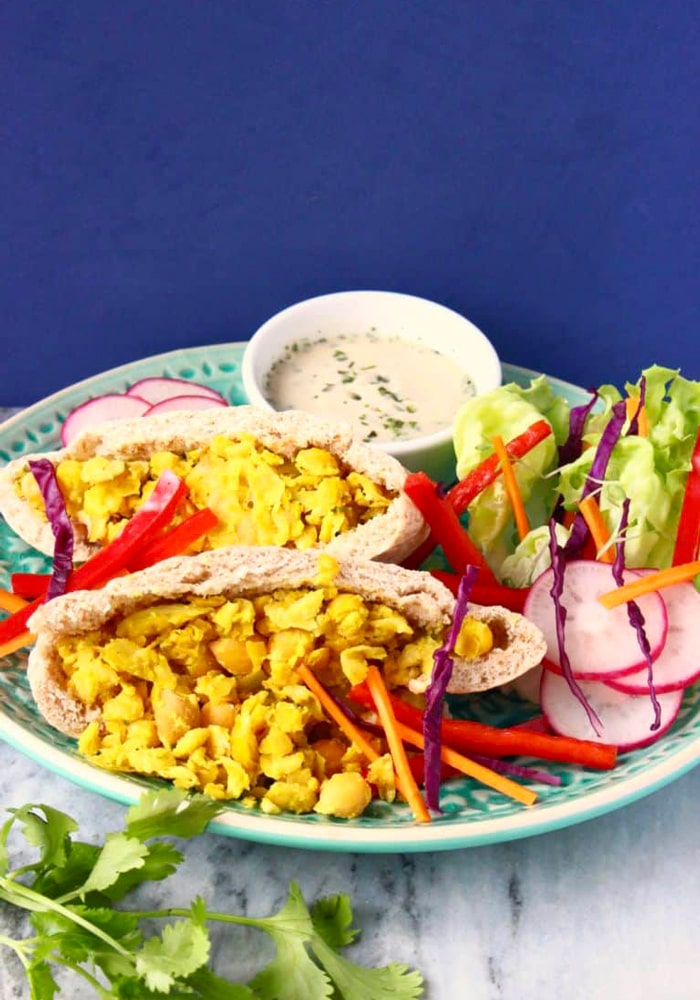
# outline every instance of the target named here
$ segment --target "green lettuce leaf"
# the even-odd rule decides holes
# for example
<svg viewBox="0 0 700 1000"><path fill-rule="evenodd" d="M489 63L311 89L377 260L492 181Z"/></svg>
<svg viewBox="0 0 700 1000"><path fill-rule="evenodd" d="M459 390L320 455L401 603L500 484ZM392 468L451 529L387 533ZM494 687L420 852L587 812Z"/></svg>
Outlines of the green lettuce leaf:
<svg viewBox="0 0 700 1000"><path fill-rule="evenodd" d="M654 366L642 372L646 382L646 410L649 427L649 437L622 436L612 451L605 480L597 499L610 532L616 535L625 497L630 497L629 525L625 538L625 562L630 567L668 567L671 563L690 460L700 418L700 383L687 380L671 369ZM606 386L601 389L606 409L591 418L585 437L590 446L577 461L561 469L559 484L566 506L572 509L579 498L612 403L621 397L613 387ZM630 396L639 396L641 379L638 383L625 385Z"/></svg>
<svg viewBox="0 0 700 1000"><path fill-rule="evenodd" d="M457 459L457 475L462 478L481 463L492 450L493 437L499 435L506 441L525 431L531 424L543 418L548 421L554 433L541 442L523 459L514 465L519 487L531 524L540 524L548 519L555 502L556 481L548 476L556 467L558 447L568 436L569 408L565 400L556 394L544 376L538 376L525 388L512 383L470 400L460 410L455 421L454 442ZM496 570L504 558L514 551L517 541L510 505L500 478L477 498L469 507L469 534Z"/></svg>

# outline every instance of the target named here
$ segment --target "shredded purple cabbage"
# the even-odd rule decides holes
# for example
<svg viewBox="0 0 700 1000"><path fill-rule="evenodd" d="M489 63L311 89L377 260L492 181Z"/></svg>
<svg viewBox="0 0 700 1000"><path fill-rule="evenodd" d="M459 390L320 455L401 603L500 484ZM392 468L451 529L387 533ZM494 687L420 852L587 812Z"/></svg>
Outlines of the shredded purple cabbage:
<svg viewBox="0 0 700 1000"><path fill-rule="evenodd" d="M638 643L647 664L647 680L651 700L654 710L654 721L650 728L653 732L660 727L661 719L661 707L659 703L653 679L653 664L650 645L644 626L645 622L644 616L636 601L628 601L627 606L628 620L636 632ZM629 518L630 498L625 498L622 505L622 511L619 529L619 539L616 545L616 552L613 567L613 576L618 586L622 586L624 582L624 537Z"/></svg>
<svg viewBox="0 0 700 1000"><path fill-rule="evenodd" d="M560 777L543 770L519 765L509 761L476 755L471 755L470 759L494 771L516 777L554 786L559 786L563 783Z"/></svg>
<svg viewBox="0 0 700 1000"><path fill-rule="evenodd" d="M330 690L330 689L326 688L325 689L328 696L351 722L357 726L376 736L385 737L385 730L381 725L365 719L359 715L345 702L337 696Z"/></svg>
<svg viewBox="0 0 700 1000"><path fill-rule="evenodd" d="M564 579L566 563L565 552L557 543L554 521L550 521L549 525L551 565L553 573L553 583L550 592L554 605L559 661L563 675L571 691L583 707L591 725L597 735L602 736L602 723L575 679L565 647L565 624L568 611L561 601L564 585Z"/></svg>
<svg viewBox="0 0 700 1000"><path fill-rule="evenodd" d="M29 467L39 487L44 502L46 515L55 538L52 573L45 600L50 600L66 592L68 580L73 568L74 535L63 497L56 476L53 464L47 458L29 461Z"/></svg>
<svg viewBox="0 0 700 1000"><path fill-rule="evenodd" d="M612 406L611 417L602 434L599 442L581 495L582 499L599 489L604 479L612 451L619 438L626 419L626 403L622 400ZM564 556L566 560L573 559L579 557L588 536L589 530L581 513L577 511L569 538L564 549Z"/></svg>
<svg viewBox="0 0 700 1000"><path fill-rule="evenodd" d="M583 449L583 435L586 422L591 411L599 397L598 390L590 389L591 397L588 402L572 408L570 412L568 437L565 443L559 448L558 461L560 466L573 462L579 458Z"/></svg>
<svg viewBox="0 0 700 1000"><path fill-rule="evenodd" d="M426 801L429 808L439 812L439 797L441 766L441 725L443 702L452 672L453 664L452 654L467 611L470 594L478 573L478 567L469 566L459 582L452 623L444 645L434 652L434 665L429 686L426 693L426 705L423 720L424 752L425 758L425 785Z"/></svg>

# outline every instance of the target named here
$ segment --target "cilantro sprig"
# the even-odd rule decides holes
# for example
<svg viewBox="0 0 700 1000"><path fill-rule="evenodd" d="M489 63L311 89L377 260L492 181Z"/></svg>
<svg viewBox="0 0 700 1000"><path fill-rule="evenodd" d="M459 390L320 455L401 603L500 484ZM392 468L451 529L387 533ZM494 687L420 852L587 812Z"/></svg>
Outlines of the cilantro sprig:
<svg viewBox="0 0 700 1000"><path fill-rule="evenodd" d="M350 901L346 894L321 898L309 909L297 884L291 883L286 904L271 917L256 918L208 910L205 901L197 896L188 906L146 911L114 907L141 883L166 879L174 873L184 858L169 838L191 838L201 833L220 808L213 800L172 789L147 793L126 814L125 829L108 834L98 846L74 838L79 826L68 814L39 803L8 810L10 817L0 831L0 945L12 949L25 970L32 1000L52 1000L60 994L54 972L62 966L87 983L101 1000L160 1000L164 997L212 1000L410 1000L424 996L421 974L395 962L383 968L367 968L352 962L340 953L357 938ZM211 946L208 925L215 923L246 926L266 932L275 944L276 956L247 984L233 982L216 974L209 965ZM26 911L33 935L15 939L2 933L2 907L11 905ZM11 835L19 833L38 856L32 863L11 868Z"/></svg>

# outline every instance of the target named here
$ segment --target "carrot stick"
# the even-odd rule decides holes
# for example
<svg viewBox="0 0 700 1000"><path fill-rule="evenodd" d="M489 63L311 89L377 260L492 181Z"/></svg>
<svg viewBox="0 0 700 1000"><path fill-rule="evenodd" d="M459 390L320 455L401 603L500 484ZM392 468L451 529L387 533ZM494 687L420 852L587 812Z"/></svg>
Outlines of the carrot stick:
<svg viewBox="0 0 700 1000"><path fill-rule="evenodd" d="M632 581L620 587L600 595L598 599L606 608L611 609L619 605L656 591L682 582L691 581L700 573L700 560L698 560L658 571Z"/></svg>
<svg viewBox="0 0 700 1000"><path fill-rule="evenodd" d="M297 672L302 681L318 699L327 715L332 718L347 737L367 758L371 762L378 759L380 755L370 743L362 732L345 714L329 695L325 688L308 667L303 663L297 668Z"/></svg>
<svg viewBox="0 0 700 1000"><path fill-rule="evenodd" d="M579 501L578 507L591 534L596 547L596 558L600 561L612 564L615 558L613 550L609 543L610 539L607 527L601 513L600 508L594 495L590 494Z"/></svg>
<svg viewBox="0 0 700 1000"><path fill-rule="evenodd" d="M0 659L12 654L25 647L33 644L35 640L35 636L25 629L21 633L4 643L0 644Z"/></svg>
<svg viewBox="0 0 700 1000"><path fill-rule="evenodd" d="M497 478L501 470L497 455L492 454L448 491L447 498L460 515L478 495ZM549 423L543 419L534 423L521 434L507 442L506 449L510 459L515 460L523 457L538 444L553 432Z"/></svg>
<svg viewBox="0 0 700 1000"><path fill-rule="evenodd" d="M367 685L386 736L396 772L400 782L400 789L407 800L416 820L420 822L430 822L430 815L411 771L390 699L382 677L377 668L371 665L368 670Z"/></svg>
<svg viewBox="0 0 700 1000"><path fill-rule="evenodd" d="M625 401L627 418L631 423L637 416L638 424L638 436L643 437L648 437L649 433L649 428L648 419L645 406L640 404L640 397L627 397Z"/></svg>
<svg viewBox="0 0 700 1000"><path fill-rule="evenodd" d="M499 435L495 435L492 440L494 451L498 458L505 487L514 515L519 538L521 542L530 531L530 526L517 480L503 438Z"/></svg>
<svg viewBox="0 0 700 1000"><path fill-rule="evenodd" d="M26 606L27 602L20 596L4 589L0 589L0 609L10 613L14 613Z"/></svg>
<svg viewBox="0 0 700 1000"><path fill-rule="evenodd" d="M564 763L570 763L600 770L610 770L616 765L617 749L612 745L543 733L516 726L502 729L475 721L458 719L443 719L441 725L443 744L463 753L494 757L506 757L524 755ZM422 729L423 712L390 692L389 696L397 719L415 729ZM348 698L362 707L373 708L373 701L365 683L351 688Z"/></svg>
<svg viewBox="0 0 700 1000"><path fill-rule="evenodd" d="M483 784L528 806L532 805L537 799L536 793L529 788L525 788L507 777L492 770L443 745L440 755L443 762L464 774L477 780ZM424 749L424 739L422 733L407 726L400 722L396 722L397 731L403 741L419 748Z"/></svg>

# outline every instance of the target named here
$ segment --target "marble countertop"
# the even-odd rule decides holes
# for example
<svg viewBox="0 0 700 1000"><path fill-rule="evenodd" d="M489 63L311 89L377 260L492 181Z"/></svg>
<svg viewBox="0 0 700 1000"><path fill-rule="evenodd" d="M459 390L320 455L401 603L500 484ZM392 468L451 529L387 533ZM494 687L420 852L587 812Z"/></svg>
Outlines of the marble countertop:
<svg viewBox="0 0 700 1000"><path fill-rule="evenodd" d="M184 845L185 863L174 877L150 890L152 905L185 905L199 893L215 908L256 915L269 914L282 904L290 880L297 879L307 899L335 892L349 892L363 935L348 955L371 965L401 960L421 969L427 981L427 1000L537 1000L544 998L619 1000L659 997L665 1000L694 1000L699 994L700 964L696 930L700 887L700 767L651 796L618 811L580 825L525 840L434 854L360 855L286 849L206 833ZM36 801L65 810L79 821L82 836L92 840L122 825L125 808L58 778L9 747L3 747L0 795L3 810ZM251 977L260 961L260 940L235 930L217 938L217 969L233 977ZM0 951L0 998L29 997L21 969L12 956ZM10 932L16 916L0 909L0 934ZM91 996L66 983L64 997L79 1000Z"/></svg>
<svg viewBox="0 0 700 1000"><path fill-rule="evenodd" d="M546 998L613 1000L659 997L665 1000L693 1000L700 994L700 964L696 928L700 889L700 771L699 767L649 797L597 819L529 839L433 854L361 855L279 848L206 833L184 845L185 863L173 878L153 886L149 896L153 906L185 905L199 893L215 908L266 916L282 905L290 880L298 880L307 899L339 891L350 894L362 937L348 955L371 966L399 960L423 971L428 1000L539 1000ZM79 820L81 836L94 840L122 825L125 808L54 775L9 746L4 746L0 783L1 824L6 809L37 801L65 810ZM260 937L229 931L216 938L215 964L219 972L241 980L252 977L262 958ZM23 972L10 952L0 949L0 997L4 1000L29 996ZM17 915L0 907L0 935L13 932ZM76 1000L91 997L66 979L61 995Z"/></svg>

